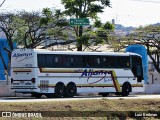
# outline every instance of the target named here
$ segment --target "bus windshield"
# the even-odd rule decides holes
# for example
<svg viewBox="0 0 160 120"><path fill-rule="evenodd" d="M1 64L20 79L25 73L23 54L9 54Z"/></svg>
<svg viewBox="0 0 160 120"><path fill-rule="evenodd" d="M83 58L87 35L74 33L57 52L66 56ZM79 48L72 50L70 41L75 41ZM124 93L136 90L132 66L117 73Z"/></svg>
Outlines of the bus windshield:
<svg viewBox="0 0 160 120"><path fill-rule="evenodd" d="M132 59L132 64L131 68L134 75L138 78L138 82L141 82L143 79L143 72L142 59L140 56L130 56L132 57L131 61Z"/></svg>

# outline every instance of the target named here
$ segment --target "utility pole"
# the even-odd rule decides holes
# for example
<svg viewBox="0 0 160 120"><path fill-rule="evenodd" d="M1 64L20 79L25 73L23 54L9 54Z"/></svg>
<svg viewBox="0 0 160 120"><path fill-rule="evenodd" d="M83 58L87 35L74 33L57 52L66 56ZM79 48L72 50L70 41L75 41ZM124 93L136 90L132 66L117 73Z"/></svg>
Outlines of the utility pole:
<svg viewBox="0 0 160 120"><path fill-rule="evenodd" d="M45 45L45 49L47 49L47 43L48 39L47 41L48 31L48 26L47 24L46 32Z"/></svg>

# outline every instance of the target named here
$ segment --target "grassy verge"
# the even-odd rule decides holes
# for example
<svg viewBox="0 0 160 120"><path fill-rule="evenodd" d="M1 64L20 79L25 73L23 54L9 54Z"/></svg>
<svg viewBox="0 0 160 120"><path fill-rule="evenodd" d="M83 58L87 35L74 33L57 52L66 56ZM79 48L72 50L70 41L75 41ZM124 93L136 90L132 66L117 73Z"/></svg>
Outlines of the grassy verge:
<svg viewBox="0 0 160 120"><path fill-rule="evenodd" d="M143 119L144 117L148 119L157 118L153 115L157 114L160 118L159 114L160 108L160 99L144 99L146 100L140 99L123 99L113 100L103 99L101 100L83 100L73 101L45 102L35 102L29 103L31 102L21 103L15 103L17 102L11 103L0 103L0 111L8 111L17 112L15 111L22 112L29 112L42 113L42 117L48 116L53 117L53 116L58 117L66 117L66 119L77 119L77 117L80 119L104 119L108 117L110 117L117 118L122 117L125 119L130 118L134 116L138 118ZM142 116L136 116L140 114L142 114ZM149 116L144 116L147 114Z"/></svg>

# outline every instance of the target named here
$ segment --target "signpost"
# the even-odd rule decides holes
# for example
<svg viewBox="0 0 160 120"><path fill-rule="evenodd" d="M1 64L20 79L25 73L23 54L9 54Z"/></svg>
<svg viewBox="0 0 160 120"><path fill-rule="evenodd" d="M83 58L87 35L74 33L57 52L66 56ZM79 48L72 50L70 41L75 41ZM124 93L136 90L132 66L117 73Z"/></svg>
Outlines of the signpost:
<svg viewBox="0 0 160 120"><path fill-rule="evenodd" d="M89 25L89 19L87 18L79 18L75 19L70 19L70 25L73 26L84 26Z"/></svg>

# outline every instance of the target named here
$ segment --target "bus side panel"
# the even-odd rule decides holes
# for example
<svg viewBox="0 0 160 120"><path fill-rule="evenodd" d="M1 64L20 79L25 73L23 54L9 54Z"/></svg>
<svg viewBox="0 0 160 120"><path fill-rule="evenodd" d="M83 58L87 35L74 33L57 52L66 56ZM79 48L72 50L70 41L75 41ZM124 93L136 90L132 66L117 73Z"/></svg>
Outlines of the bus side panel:
<svg viewBox="0 0 160 120"><path fill-rule="evenodd" d="M43 87L45 83L48 84L48 91L49 93L53 93L54 92L54 88L58 82L61 82L65 84L66 86L69 82L73 82L76 84L78 93L97 92L121 92L123 83L128 81L134 88L138 86L139 88L140 84L139 86L136 79L133 75L130 69L125 70L124 69L122 73L122 69L89 69L71 68L67 68L69 69L63 68L58 68L60 69L54 68L39 68L38 76L39 82L39 91L44 92L44 93L47 92Z"/></svg>

